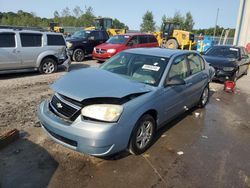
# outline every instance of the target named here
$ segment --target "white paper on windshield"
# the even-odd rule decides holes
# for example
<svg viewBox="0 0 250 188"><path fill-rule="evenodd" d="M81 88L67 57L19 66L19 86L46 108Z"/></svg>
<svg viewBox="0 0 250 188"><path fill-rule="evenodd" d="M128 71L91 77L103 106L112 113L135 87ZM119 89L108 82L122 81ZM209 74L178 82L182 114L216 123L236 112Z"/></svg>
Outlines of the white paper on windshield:
<svg viewBox="0 0 250 188"><path fill-rule="evenodd" d="M238 49L234 48L230 48L231 51L238 51Z"/></svg>
<svg viewBox="0 0 250 188"><path fill-rule="evenodd" d="M125 37L124 35L124 38L128 38L130 37L126 35Z"/></svg>
<svg viewBox="0 0 250 188"><path fill-rule="evenodd" d="M142 67L142 69L150 70L155 71L159 71L160 69L160 67L158 66L150 65L144 64Z"/></svg>

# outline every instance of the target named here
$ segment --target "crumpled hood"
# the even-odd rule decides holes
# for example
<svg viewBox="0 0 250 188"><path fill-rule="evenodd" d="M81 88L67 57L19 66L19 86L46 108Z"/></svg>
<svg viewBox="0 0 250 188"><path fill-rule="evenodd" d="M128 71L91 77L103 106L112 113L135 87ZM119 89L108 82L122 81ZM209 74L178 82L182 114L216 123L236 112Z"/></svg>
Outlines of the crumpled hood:
<svg viewBox="0 0 250 188"><path fill-rule="evenodd" d="M131 94L141 93L145 93L151 91L152 87L148 85L127 79L115 74L102 69L94 68L86 68L79 70L68 73L53 84L51 87L53 90L63 95L78 101L82 101L86 99L104 97L121 98Z"/></svg>
<svg viewBox="0 0 250 188"><path fill-rule="evenodd" d="M212 66L218 67L222 67L226 66L226 67L230 66L234 66L234 62L238 60L231 58L232 59L228 58L220 57L208 56L205 55L203 56L204 58L207 62L208 63Z"/></svg>

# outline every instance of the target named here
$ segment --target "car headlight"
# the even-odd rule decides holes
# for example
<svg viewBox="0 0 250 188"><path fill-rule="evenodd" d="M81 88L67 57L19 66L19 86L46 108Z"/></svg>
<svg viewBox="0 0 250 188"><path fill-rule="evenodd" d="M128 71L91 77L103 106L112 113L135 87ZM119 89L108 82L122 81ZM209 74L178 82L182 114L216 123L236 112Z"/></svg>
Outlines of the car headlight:
<svg viewBox="0 0 250 188"><path fill-rule="evenodd" d="M105 104L96 104L94 105L90 105L85 107L81 110L81 114L85 117L87 117L98 120L110 122L116 122L119 118L123 110L123 108L121 105Z"/></svg>
<svg viewBox="0 0 250 188"><path fill-rule="evenodd" d="M233 71L235 68L236 67L223 67L223 71Z"/></svg>
<svg viewBox="0 0 250 188"><path fill-rule="evenodd" d="M66 42L67 48L71 48L73 44L70 42Z"/></svg>
<svg viewBox="0 0 250 188"><path fill-rule="evenodd" d="M116 49L109 49L108 48L107 53L115 53L116 51Z"/></svg>

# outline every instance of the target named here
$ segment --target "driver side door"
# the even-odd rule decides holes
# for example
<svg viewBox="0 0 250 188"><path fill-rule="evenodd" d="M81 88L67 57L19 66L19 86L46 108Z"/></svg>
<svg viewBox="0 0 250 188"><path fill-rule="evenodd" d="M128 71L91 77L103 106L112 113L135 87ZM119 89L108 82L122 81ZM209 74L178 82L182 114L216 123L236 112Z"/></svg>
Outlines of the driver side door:
<svg viewBox="0 0 250 188"><path fill-rule="evenodd" d="M168 121L186 110L187 110L186 103L186 99L187 95L186 90L187 87L186 84L182 84L184 85L173 85L169 86L167 85L163 88L160 96L159 99L161 102L162 107L161 108L163 113L161 114L163 122ZM175 58L172 63L166 79L166 83L173 78L179 78L184 80L184 81L188 78L189 74L189 69L187 60L185 55L182 55Z"/></svg>

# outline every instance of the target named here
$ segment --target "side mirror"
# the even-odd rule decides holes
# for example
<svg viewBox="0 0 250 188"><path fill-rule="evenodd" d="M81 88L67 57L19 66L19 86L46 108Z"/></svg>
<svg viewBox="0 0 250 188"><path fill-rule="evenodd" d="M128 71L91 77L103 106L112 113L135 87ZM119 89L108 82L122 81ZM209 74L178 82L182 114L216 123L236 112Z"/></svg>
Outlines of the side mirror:
<svg viewBox="0 0 250 188"><path fill-rule="evenodd" d="M168 79L166 80L166 84L164 85L168 86L181 85L185 85L186 84L184 80L178 77L174 77L170 79Z"/></svg>
<svg viewBox="0 0 250 188"><path fill-rule="evenodd" d="M94 36L90 36L92 37L88 37L88 40L95 40Z"/></svg>

